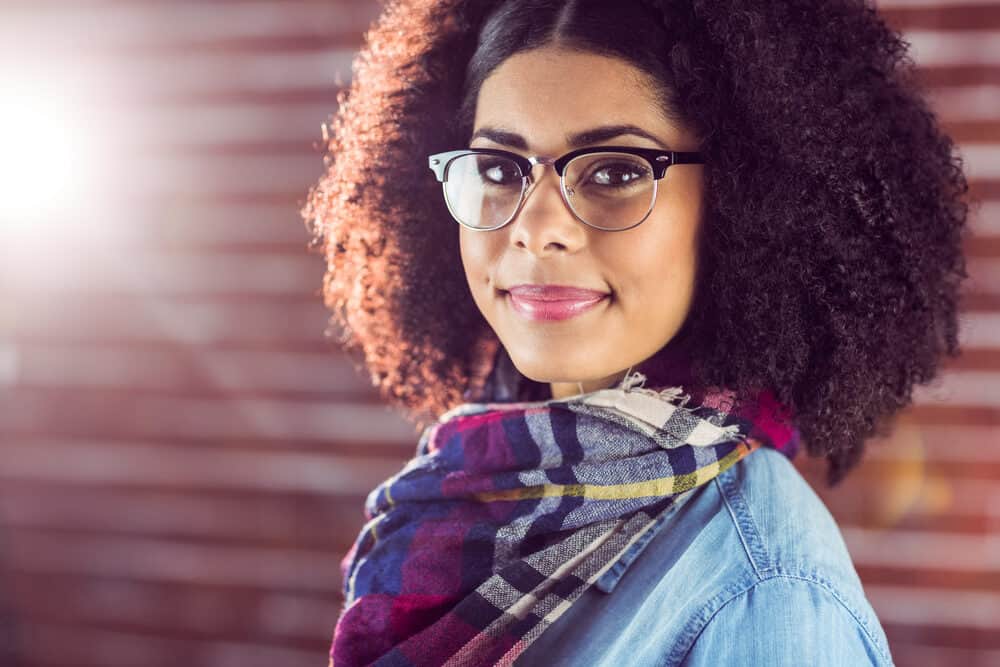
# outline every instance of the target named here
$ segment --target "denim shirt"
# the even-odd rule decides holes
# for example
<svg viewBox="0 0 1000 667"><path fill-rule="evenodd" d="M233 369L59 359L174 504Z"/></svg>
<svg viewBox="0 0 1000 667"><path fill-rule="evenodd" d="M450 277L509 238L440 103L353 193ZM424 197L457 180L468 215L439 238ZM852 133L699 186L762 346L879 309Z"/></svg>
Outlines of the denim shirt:
<svg viewBox="0 0 1000 667"><path fill-rule="evenodd" d="M657 526L632 547L513 663L518 666L534 665L655 666L841 666L894 665L884 631L866 596L834 517L785 455L772 449L762 447L709 482L686 493L657 519Z"/></svg>

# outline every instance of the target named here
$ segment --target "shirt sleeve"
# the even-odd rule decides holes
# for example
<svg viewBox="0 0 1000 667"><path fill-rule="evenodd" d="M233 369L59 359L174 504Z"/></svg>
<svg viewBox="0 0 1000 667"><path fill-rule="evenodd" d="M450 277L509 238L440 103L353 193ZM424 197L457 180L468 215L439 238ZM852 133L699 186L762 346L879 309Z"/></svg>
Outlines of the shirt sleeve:
<svg viewBox="0 0 1000 667"><path fill-rule="evenodd" d="M808 665L812 667L863 666L890 667L893 663L887 646L882 645L865 626L878 621L869 607L865 610L852 610L829 586L801 577L775 576L763 580L727 601L713 614L695 639L681 667L703 667L723 665L747 665L777 667Z"/></svg>

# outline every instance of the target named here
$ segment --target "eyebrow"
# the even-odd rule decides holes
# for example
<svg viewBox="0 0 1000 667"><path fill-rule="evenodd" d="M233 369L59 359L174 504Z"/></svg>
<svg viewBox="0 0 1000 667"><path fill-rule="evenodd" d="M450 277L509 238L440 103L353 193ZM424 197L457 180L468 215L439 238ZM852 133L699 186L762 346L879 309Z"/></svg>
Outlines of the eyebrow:
<svg viewBox="0 0 1000 667"><path fill-rule="evenodd" d="M565 138L567 145L573 148L581 147L592 144L600 143L613 138L625 135L633 135L653 141L662 148L670 150L660 139L640 127L630 124L620 124L595 127L575 134L567 134ZM528 151L528 144L524 137L516 133L496 127L485 126L480 128L472 135L470 142L480 137L488 139L496 143Z"/></svg>

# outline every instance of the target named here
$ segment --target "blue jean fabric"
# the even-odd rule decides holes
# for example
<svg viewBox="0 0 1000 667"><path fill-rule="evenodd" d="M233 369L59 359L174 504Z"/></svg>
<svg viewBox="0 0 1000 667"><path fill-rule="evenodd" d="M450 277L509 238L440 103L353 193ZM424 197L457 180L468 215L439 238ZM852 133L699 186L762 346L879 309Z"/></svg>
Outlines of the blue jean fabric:
<svg viewBox="0 0 1000 667"><path fill-rule="evenodd" d="M628 551L516 660L514 665L670 666L821 666L894 665L886 636L868 600L837 525L825 505L784 455L763 447L706 484L691 491L659 517L657 527Z"/></svg>

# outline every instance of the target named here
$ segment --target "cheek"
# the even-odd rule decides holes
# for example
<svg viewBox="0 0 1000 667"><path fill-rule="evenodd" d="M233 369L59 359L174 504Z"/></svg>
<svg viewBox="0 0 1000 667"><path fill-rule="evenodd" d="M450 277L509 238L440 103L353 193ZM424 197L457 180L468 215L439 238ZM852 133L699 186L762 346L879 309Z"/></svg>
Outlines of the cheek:
<svg viewBox="0 0 1000 667"><path fill-rule="evenodd" d="M631 262L620 266L626 281L621 285L620 318L616 320L619 347L632 350L637 358L645 358L654 354L675 336L688 316L693 302L696 271L696 224L689 229L677 226L679 218L655 220L664 224L659 230L644 237L631 248ZM635 360L630 358L621 360L626 366Z"/></svg>
<svg viewBox="0 0 1000 667"><path fill-rule="evenodd" d="M655 278L651 283L651 287L663 291L671 291L686 287L693 281L697 259L695 239L693 235L685 233L670 237L668 244L659 247L666 247L666 253L658 253L648 252L649 257L644 257L643 265L647 268L647 273Z"/></svg>
<svg viewBox="0 0 1000 667"><path fill-rule="evenodd" d="M651 230L658 237L643 245L642 263L650 274L656 277L651 286L666 294L671 293L675 299L687 300L688 292L693 290L698 261L698 234L703 221L701 189L695 181L686 189L680 201L675 200L667 215L661 220L663 224ZM656 248L665 249L657 252Z"/></svg>
<svg viewBox="0 0 1000 667"><path fill-rule="evenodd" d="M490 236L460 227L460 247L461 259L466 279L475 299L479 301L488 291L492 290L491 277L494 273L493 267L497 260L495 242Z"/></svg>
<svg viewBox="0 0 1000 667"><path fill-rule="evenodd" d="M630 243L611 252L610 257L615 265L614 273L618 279L622 306L638 314L655 312L665 304L680 306L686 301L693 288L697 262L696 226L679 226L675 218L652 221L660 226L651 225L645 234L632 239Z"/></svg>
<svg viewBox="0 0 1000 667"><path fill-rule="evenodd" d="M459 241L460 257L467 279L469 276L469 267L472 265L470 255L470 249L468 245L465 233L460 230L459 233Z"/></svg>
<svg viewBox="0 0 1000 667"><path fill-rule="evenodd" d="M461 259L466 278L469 283L470 287L477 283L479 279L476 273L483 265L481 258L483 251L480 243L474 236L472 232L464 228L460 228L460 249Z"/></svg>

